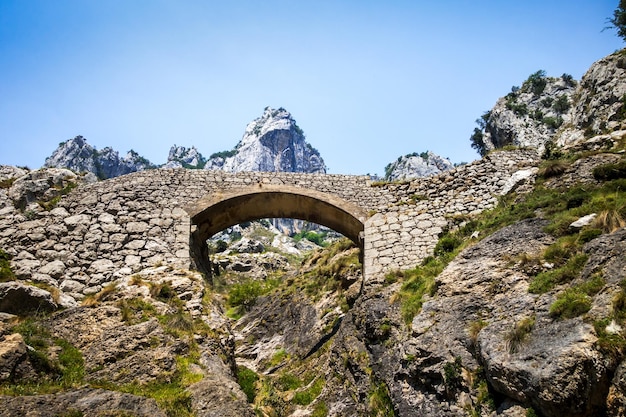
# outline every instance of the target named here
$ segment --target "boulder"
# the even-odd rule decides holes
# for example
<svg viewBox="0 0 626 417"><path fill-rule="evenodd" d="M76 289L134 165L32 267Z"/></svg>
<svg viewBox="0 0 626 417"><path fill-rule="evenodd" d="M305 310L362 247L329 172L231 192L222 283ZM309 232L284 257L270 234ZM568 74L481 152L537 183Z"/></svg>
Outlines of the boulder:
<svg viewBox="0 0 626 417"><path fill-rule="evenodd" d="M0 312L5 312L13 314L23 314L37 312L48 312L56 310L58 306L50 292L42 289L21 283L22 282L12 281L14 282L0 283Z"/></svg>
<svg viewBox="0 0 626 417"><path fill-rule="evenodd" d="M159 409L154 399L118 392L101 389L84 388L55 394L11 397L12 396L0 396L0 415L16 417L39 417L73 415L98 416L123 416L130 415L138 417L166 417L165 413Z"/></svg>

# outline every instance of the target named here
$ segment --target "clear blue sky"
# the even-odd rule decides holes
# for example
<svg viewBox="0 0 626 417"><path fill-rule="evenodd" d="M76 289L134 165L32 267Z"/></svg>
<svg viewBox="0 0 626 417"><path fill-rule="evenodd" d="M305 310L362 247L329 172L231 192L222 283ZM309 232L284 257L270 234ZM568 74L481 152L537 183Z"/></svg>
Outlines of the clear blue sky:
<svg viewBox="0 0 626 417"><path fill-rule="evenodd" d="M476 119L499 99L540 68L552 77L567 73L579 80L593 62L625 46L612 29L601 32L619 1L615 0L528 0L356 1L63 0L0 0L0 163L39 168L60 142L81 134L98 149L109 145L123 154L131 148L156 163L165 163L170 145L195 146L205 155L233 148L242 137L246 124L260 115L266 106L287 108L304 131L309 142L320 151L331 173L382 174L385 165L403 154L431 150L456 162L468 162L478 158L469 141Z"/></svg>

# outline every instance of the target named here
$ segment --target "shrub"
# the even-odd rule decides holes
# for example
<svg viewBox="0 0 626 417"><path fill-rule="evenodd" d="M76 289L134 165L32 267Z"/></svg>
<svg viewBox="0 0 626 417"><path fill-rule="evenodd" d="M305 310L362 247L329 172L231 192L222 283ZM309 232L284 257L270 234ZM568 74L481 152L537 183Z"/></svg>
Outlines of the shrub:
<svg viewBox="0 0 626 417"><path fill-rule="evenodd" d="M546 74L544 70L539 70L529 76L527 80L523 83L522 88L523 91L529 91L533 93L533 95L537 96L541 94L544 90L547 84Z"/></svg>
<svg viewBox="0 0 626 417"><path fill-rule="evenodd" d="M586 254L578 254L573 257L564 265L562 267L540 273L532 280L529 286L528 291L535 294L541 294L549 291L559 284L570 281L577 277L578 274L588 259Z"/></svg>
<svg viewBox="0 0 626 417"><path fill-rule="evenodd" d="M596 228L592 228L590 229L583 229L579 234L578 238L578 242L582 244L586 243L596 238L602 234L602 230Z"/></svg>
<svg viewBox="0 0 626 417"><path fill-rule="evenodd" d="M484 140L484 136L482 131L478 128L474 128L474 131L470 138L471 143L471 147L473 148L478 152L480 156L485 156L487 153L487 149Z"/></svg>
<svg viewBox="0 0 626 417"><path fill-rule="evenodd" d="M372 388L368 395L368 403L370 410L370 415L377 417L394 417L395 415L393 404L389 395L388 387L383 383L372 382Z"/></svg>
<svg viewBox="0 0 626 417"><path fill-rule="evenodd" d="M512 111L518 116L523 116L528 114L528 108L526 104L524 103L519 103L512 101L507 101L505 105L507 109Z"/></svg>
<svg viewBox="0 0 626 417"><path fill-rule="evenodd" d="M571 87L576 85L576 81L574 79L572 75L565 73L561 75L562 80L566 83L566 85Z"/></svg>
<svg viewBox="0 0 626 417"><path fill-rule="evenodd" d="M546 108L550 108L551 107L554 100L552 97L547 97L541 100L541 104Z"/></svg>
<svg viewBox="0 0 626 417"><path fill-rule="evenodd" d="M614 10L613 14L613 18L609 19L608 20L612 27L616 29L618 36L624 40L626 40L626 0L620 0L618 7Z"/></svg>
<svg viewBox="0 0 626 417"><path fill-rule="evenodd" d="M553 105L553 109L558 113L561 114L566 112L571 106L571 105L567 96L566 95L562 95L557 98Z"/></svg>
<svg viewBox="0 0 626 417"><path fill-rule="evenodd" d="M600 181L604 181L623 178L626 178L626 161L620 161L619 163L611 164L606 164L598 166L593 169L593 174L594 178Z"/></svg>
<svg viewBox="0 0 626 417"><path fill-rule="evenodd" d="M437 288L435 278L445 268L445 263L438 259L430 257L426 259L421 265L411 270L397 272L398 276L404 279L399 295L402 300L401 309L402 316L407 324L411 322L413 318L421 309L423 301L423 296L428 295L433 296Z"/></svg>
<svg viewBox="0 0 626 417"><path fill-rule="evenodd" d="M566 290L558 295L556 301L551 306L549 312L550 316L554 318L571 318L576 317L587 312L591 309L591 298L577 287L573 287Z"/></svg>
<svg viewBox="0 0 626 417"><path fill-rule="evenodd" d="M468 333L471 340L475 343L477 340L478 335L482 329L488 325L489 324L485 321L484 321L480 318L479 320L471 322L468 328Z"/></svg>
<svg viewBox="0 0 626 417"><path fill-rule="evenodd" d="M252 370L244 366L237 366L237 381L240 386L242 390L246 395L247 399L249 403L253 403L255 399L257 393L256 384L260 377Z"/></svg>
<svg viewBox="0 0 626 417"><path fill-rule="evenodd" d="M437 243L434 249L435 256L439 256L447 254L452 252L458 247L462 244L462 240L454 235L448 235L441 238Z"/></svg>
<svg viewBox="0 0 626 417"><path fill-rule="evenodd" d="M544 147L544 151L542 155L542 159L547 160L557 160L563 158L563 153L558 145L551 141L546 142Z"/></svg>
<svg viewBox="0 0 626 417"><path fill-rule="evenodd" d="M235 284L232 286L228 294L228 304L233 307L241 307L247 312L256 302L257 298L263 294L263 287L260 281L252 280L248 280L243 282Z"/></svg>
<svg viewBox="0 0 626 417"><path fill-rule="evenodd" d="M6 282L14 280L15 276L10 266L10 262L11 256L7 253L4 250L0 249L0 282Z"/></svg>
<svg viewBox="0 0 626 417"><path fill-rule="evenodd" d="M453 391L461 387L462 381L462 362L460 356L456 356L454 361L445 363L443 368L444 370L444 383L447 390Z"/></svg>
<svg viewBox="0 0 626 417"><path fill-rule="evenodd" d="M315 405L311 414L311 417L326 417L328 414L328 406L322 401L318 401Z"/></svg>
<svg viewBox="0 0 626 417"><path fill-rule="evenodd" d="M0 189L7 189L11 187L17 178L15 177L11 178L9 178L0 180Z"/></svg>
<svg viewBox="0 0 626 417"><path fill-rule="evenodd" d="M555 130L559 128L562 124L563 123L563 119L559 116L555 118L550 116L548 117L543 118L542 122L549 128Z"/></svg>
<svg viewBox="0 0 626 417"><path fill-rule="evenodd" d="M321 375L311 384L309 388L303 391L299 391L295 393L293 399L293 403L304 406L308 405L316 399L321 393L326 381Z"/></svg>

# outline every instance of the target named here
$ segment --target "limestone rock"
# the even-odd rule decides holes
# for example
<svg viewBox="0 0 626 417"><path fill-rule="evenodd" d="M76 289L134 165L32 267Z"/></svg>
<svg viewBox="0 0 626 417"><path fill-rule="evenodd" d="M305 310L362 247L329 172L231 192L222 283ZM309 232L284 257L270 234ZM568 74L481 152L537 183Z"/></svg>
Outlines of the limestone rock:
<svg viewBox="0 0 626 417"><path fill-rule="evenodd" d="M206 163L206 159L202 155L193 145L191 148L186 148L182 146L173 145L170 149L168 156L167 161L163 166L163 168L183 168L202 169Z"/></svg>
<svg viewBox="0 0 626 417"><path fill-rule="evenodd" d="M565 75L558 78L547 77L540 71L529 77L519 89L511 91L508 95L499 99L493 109L484 116L482 120L483 133L482 140L487 151L510 145L533 148L542 152L546 142L551 141L561 124L568 123L571 119L572 106L574 101L573 97L577 84L574 80Z"/></svg>
<svg viewBox="0 0 626 417"><path fill-rule="evenodd" d="M246 398L238 384L231 378L220 377L219 375L210 375L201 381L192 385L189 389L192 401L192 408L196 416L201 417L211 417L215 416L226 417L253 417L256 415L247 402Z"/></svg>
<svg viewBox="0 0 626 417"><path fill-rule="evenodd" d="M93 416L128 415L140 417L166 417L165 413L158 408L154 399L101 389L85 388L54 394L12 397L8 396L0 396L0 415L19 417L42 417L68 415L72 412Z"/></svg>
<svg viewBox="0 0 626 417"><path fill-rule="evenodd" d="M28 379L35 376L34 370L30 364L28 358L28 348L20 334L15 333L4 336L0 336L0 383L5 382L13 382L22 379Z"/></svg>
<svg viewBox="0 0 626 417"><path fill-rule="evenodd" d="M234 151L215 155L207 161L205 169L220 170L231 172L248 171L326 173L326 167L318 151L306 142L304 135L289 112L282 108L276 110L266 106L262 116L248 124L242 139L237 146Z"/></svg>
<svg viewBox="0 0 626 417"><path fill-rule="evenodd" d="M625 50L620 50L594 63L584 75L576 92L578 98L571 114L571 122L572 126L564 131L556 141L561 145L571 145L577 142L585 142L587 138L618 130L622 130L626 127L623 118L620 114L623 103L623 97L626 92L626 59Z"/></svg>
<svg viewBox="0 0 626 417"><path fill-rule="evenodd" d="M49 292L42 289L21 283L22 282L12 281L14 282L0 283L0 312L5 312L13 314L20 314L38 312L48 312L56 310L58 306Z"/></svg>
<svg viewBox="0 0 626 417"><path fill-rule="evenodd" d="M399 157L395 162L388 164L385 170L385 175L384 179L388 181L401 181L416 178L432 176L454 168L454 166L450 160L442 157L430 151L419 154L415 153Z"/></svg>
<svg viewBox="0 0 626 417"><path fill-rule="evenodd" d="M265 251L265 247L261 242L244 237L230 246L230 250L237 253L261 253Z"/></svg>
<svg viewBox="0 0 626 417"><path fill-rule="evenodd" d="M66 169L52 168L54 169L43 169L31 171L15 180L9 190L8 194L15 206L23 210L34 203L50 201L61 194L61 191L77 184L79 180L76 174Z"/></svg>
<svg viewBox="0 0 626 417"><path fill-rule="evenodd" d="M52 155L45 160L44 167L66 168L76 172L89 172L101 179L116 177L122 175L147 169L156 168L153 164L133 151L129 151L126 156L120 157L118 152L109 147L107 147L99 151L87 143L86 139L81 136L78 136L67 141L60 143L58 148L54 151Z"/></svg>

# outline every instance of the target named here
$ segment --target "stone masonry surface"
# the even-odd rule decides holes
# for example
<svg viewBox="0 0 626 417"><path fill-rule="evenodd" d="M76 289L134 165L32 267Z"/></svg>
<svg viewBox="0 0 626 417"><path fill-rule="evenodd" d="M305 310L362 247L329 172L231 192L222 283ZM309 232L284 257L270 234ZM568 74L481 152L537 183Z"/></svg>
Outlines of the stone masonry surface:
<svg viewBox="0 0 626 417"><path fill-rule="evenodd" d="M96 183L81 185L62 198L52 210L29 215L14 207L6 189L0 189L0 247L13 256L12 267L19 279L27 279L53 285L76 300L100 291L108 282L156 264L168 264L179 267L188 267L190 263L189 235L193 227L185 207L207 195L231 191L259 184L290 185L333 195L363 208L370 215L364 226L364 271L366 280L378 280L386 271L413 267L432 252L441 232L453 224L456 217L472 215L495 206L499 194L510 187L509 181L514 173L537 164L537 155L534 151L518 150L495 152L480 160L433 177L398 183L373 183L368 176L327 175L323 174L206 171L181 169L162 169L139 172Z"/></svg>

